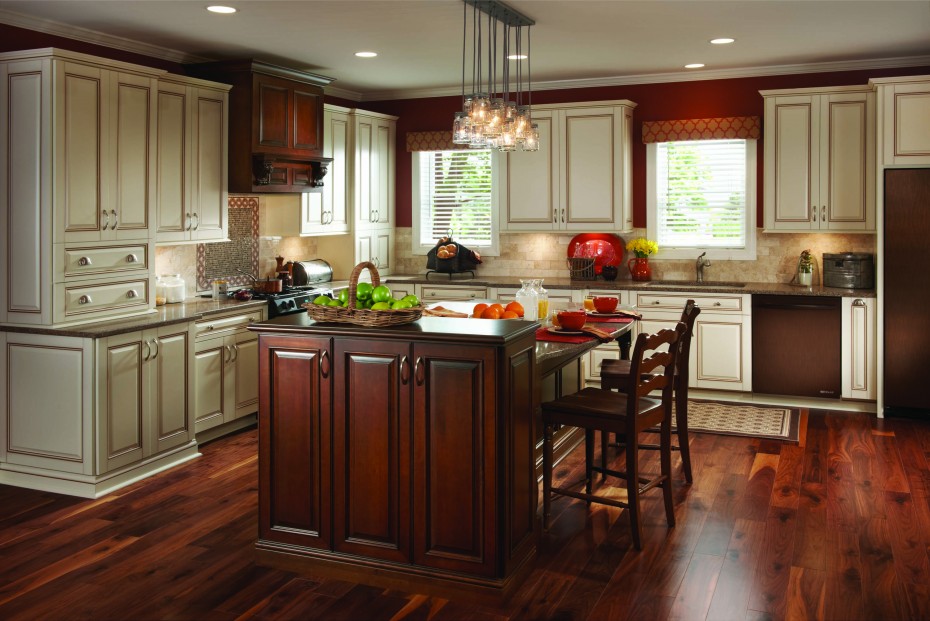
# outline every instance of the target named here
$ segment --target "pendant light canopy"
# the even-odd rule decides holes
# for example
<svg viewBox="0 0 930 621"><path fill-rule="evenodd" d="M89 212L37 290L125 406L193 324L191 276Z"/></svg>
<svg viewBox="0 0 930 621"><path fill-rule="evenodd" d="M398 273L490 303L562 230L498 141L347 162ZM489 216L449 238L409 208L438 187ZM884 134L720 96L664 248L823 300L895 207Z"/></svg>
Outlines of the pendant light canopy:
<svg viewBox="0 0 930 621"><path fill-rule="evenodd" d="M518 147L525 151L537 151L539 147L538 126L532 123L531 113L530 28L536 23L498 0L463 0L462 97L462 111L455 113L453 128L453 143L481 149L493 148L504 152L514 151ZM466 95L466 70L471 67L470 89Z"/></svg>

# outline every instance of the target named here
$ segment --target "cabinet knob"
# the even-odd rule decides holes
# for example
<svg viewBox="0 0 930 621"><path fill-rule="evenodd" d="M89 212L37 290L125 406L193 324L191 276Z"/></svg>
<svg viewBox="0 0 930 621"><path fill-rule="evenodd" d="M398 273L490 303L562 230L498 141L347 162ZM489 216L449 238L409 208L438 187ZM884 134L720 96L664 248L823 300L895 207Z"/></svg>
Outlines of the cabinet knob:
<svg viewBox="0 0 930 621"><path fill-rule="evenodd" d="M866 304L863 299L857 299L853 301L852 306L863 307L867 305Z"/></svg>
<svg viewBox="0 0 930 621"><path fill-rule="evenodd" d="M722 303L718 301L713 303L713 306L717 307L722 306Z"/></svg>
<svg viewBox="0 0 930 621"><path fill-rule="evenodd" d="M131 253L126 257L126 261L129 263L135 263L139 260L138 259L137 255Z"/></svg>
<svg viewBox="0 0 930 621"><path fill-rule="evenodd" d="M652 303L655 305L660 305L661 303L661 301L657 300Z"/></svg>
<svg viewBox="0 0 930 621"><path fill-rule="evenodd" d="M88 304L92 302L92 298L88 295L83 295L78 298L78 303L83 305L84 304Z"/></svg>
<svg viewBox="0 0 930 621"><path fill-rule="evenodd" d="M110 210L113 216L113 223L111 227L111 230L115 230L117 228L118 224L118 217L117 213L114 208L114 210Z"/></svg>
<svg viewBox="0 0 930 621"><path fill-rule="evenodd" d="M136 298L138 296L138 292L135 290L130 289L132 290L127 291L126 296L128 298L133 299L131 298Z"/></svg>
<svg viewBox="0 0 930 621"><path fill-rule="evenodd" d="M77 263L81 266L88 266L92 265L92 260L88 257L80 257Z"/></svg>

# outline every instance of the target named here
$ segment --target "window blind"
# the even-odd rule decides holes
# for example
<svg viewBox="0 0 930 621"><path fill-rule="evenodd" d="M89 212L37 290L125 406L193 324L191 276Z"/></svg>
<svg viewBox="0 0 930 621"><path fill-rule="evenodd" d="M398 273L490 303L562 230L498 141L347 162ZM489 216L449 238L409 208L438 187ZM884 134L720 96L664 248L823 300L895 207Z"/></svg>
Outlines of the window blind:
<svg viewBox="0 0 930 621"><path fill-rule="evenodd" d="M457 150L420 152L420 245L431 245L451 230L456 241L467 246L486 247L492 245L492 163L490 150Z"/></svg>
<svg viewBox="0 0 930 621"><path fill-rule="evenodd" d="M745 248L746 243L746 141L739 139L657 143L657 218L659 247L673 247Z"/></svg>

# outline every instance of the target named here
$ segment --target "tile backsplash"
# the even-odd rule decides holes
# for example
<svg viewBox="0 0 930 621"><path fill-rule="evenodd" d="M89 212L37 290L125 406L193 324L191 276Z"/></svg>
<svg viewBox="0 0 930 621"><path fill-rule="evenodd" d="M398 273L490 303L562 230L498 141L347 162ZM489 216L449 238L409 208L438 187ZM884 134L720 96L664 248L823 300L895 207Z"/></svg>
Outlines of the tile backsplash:
<svg viewBox="0 0 930 621"><path fill-rule="evenodd" d="M794 276L800 251L810 249L821 269L822 254L846 252L875 253L875 236L871 234L812 233L808 234L769 234L757 232L757 259L753 261L714 261L705 274L707 280L789 283ZM500 234L501 256L484 258L477 271L479 276L519 276L531 273L539 277L568 277L566 261L568 246L574 234L544 233L521 233L517 234ZM416 274L425 272L426 256L411 254L411 228L397 228L395 239L395 257L396 273ZM682 260L661 260L651 259L653 279L693 279L695 275L694 259ZM638 229L621 237L624 243L631 238L647 236L645 229ZM619 279L630 278L627 269L621 265Z"/></svg>

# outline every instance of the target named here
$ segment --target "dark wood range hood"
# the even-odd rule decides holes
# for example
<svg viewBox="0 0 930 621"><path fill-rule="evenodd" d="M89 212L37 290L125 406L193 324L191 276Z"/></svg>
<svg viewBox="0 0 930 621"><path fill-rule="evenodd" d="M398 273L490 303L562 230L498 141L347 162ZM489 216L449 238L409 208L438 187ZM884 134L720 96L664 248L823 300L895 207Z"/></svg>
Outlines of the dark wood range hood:
<svg viewBox="0 0 930 621"><path fill-rule="evenodd" d="M238 60L188 65L190 75L233 85L230 95L229 149L229 191L234 193L311 192L320 190L331 158L323 157L323 115L324 87L334 80L327 77L283 67L255 60Z"/></svg>

